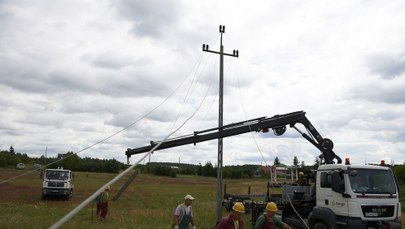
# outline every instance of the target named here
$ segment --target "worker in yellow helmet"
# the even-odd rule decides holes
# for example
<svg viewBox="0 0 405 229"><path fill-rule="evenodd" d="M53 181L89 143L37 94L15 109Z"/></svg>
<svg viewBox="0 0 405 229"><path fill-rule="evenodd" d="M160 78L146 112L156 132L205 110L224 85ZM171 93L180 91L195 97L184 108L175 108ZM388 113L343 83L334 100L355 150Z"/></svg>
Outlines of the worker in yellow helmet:
<svg viewBox="0 0 405 229"><path fill-rule="evenodd" d="M243 221L242 217L245 212L245 208L242 202L235 202L232 208L232 212L227 216L223 218L222 219L217 226L216 229L242 229L244 228Z"/></svg>
<svg viewBox="0 0 405 229"><path fill-rule="evenodd" d="M283 222L282 222L281 218L275 215L275 214L278 210L277 205L273 202L269 202L266 206L266 213L263 214L257 218L255 225L255 229L277 229L275 228L284 229L291 229L291 227L287 224Z"/></svg>
<svg viewBox="0 0 405 229"><path fill-rule="evenodd" d="M307 185L308 185L305 179L304 174L302 171L300 172L299 172L298 176L298 180L296 182L297 185L302 185L300 186Z"/></svg>

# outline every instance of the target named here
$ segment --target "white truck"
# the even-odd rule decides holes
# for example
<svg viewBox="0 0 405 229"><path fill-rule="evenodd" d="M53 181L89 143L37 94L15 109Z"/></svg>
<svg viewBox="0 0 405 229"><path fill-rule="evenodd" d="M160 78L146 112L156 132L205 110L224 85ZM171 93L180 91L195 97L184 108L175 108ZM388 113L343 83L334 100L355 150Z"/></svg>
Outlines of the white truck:
<svg viewBox="0 0 405 229"><path fill-rule="evenodd" d="M283 193L281 198L270 198L271 201L275 201L279 204L280 212L284 221L295 228L306 228L323 229L356 228L363 229L374 228L401 229L401 205L399 201L399 192L397 183L395 177L390 168L386 166L366 165L352 165L348 164L333 164L321 165L316 172L316 181L314 185L282 185ZM262 204L261 208L265 208Z"/></svg>
<svg viewBox="0 0 405 229"><path fill-rule="evenodd" d="M73 182L73 174L71 170L67 170L62 168L55 169L46 169L43 174L42 197L42 199L46 199L50 197L61 197L67 200L71 199L73 195L73 191L74 187Z"/></svg>

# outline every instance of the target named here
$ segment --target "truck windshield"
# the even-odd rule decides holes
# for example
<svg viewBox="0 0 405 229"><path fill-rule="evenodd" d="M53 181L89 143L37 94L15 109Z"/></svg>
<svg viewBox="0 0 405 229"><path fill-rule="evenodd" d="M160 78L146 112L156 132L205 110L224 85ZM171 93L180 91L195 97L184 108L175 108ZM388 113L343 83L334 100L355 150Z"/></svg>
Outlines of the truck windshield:
<svg viewBox="0 0 405 229"><path fill-rule="evenodd" d="M67 171L47 171L46 173L46 177L47 179L58 180L63 180L68 179L69 175Z"/></svg>
<svg viewBox="0 0 405 229"><path fill-rule="evenodd" d="M396 193L396 185L393 174L390 170L363 169L358 169L356 170L352 170L349 174L351 186L353 192L358 193L383 194L392 194Z"/></svg>

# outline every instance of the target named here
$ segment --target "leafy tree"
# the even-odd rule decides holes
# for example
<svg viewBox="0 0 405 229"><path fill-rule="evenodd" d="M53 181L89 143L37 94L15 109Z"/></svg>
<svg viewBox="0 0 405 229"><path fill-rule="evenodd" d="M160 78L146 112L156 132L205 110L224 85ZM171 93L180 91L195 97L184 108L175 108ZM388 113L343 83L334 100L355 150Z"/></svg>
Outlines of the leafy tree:
<svg viewBox="0 0 405 229"><path fill-rule="evenodd" d="M399 183L404 184L405 184L405 165L401 165L399 166L395 166L394 168L394 172L399 182Z"/></svg>
<svg viewBox="0 0 405 229"><path fill-rule="evenodd" d="M12 145L11 144L9 151L11 154L15 154L15 151Z"/></svg>
<svg viewBox="0 0 405 229"><path fill-rule="evenodd" d="M31 159L29 158L27 154L16 153L15 156L16 157L18 162L29 163Z"/></svg>
<svg viewBox="0 0 405 229"><path fill-rule="evenodd" d="M69 152L61 156L62 159L63 157L62 163L62 167L72 170L77 171L81 169L81 161L78 155L72 152Z"/></svg>
<svg viewBox="0 0 405 229"><path fill-rule="evenodd" d="M4 167L13 166L20 162L27 163L37 163L50 168L64 167L65 169L69 169L75 171L105 172L112 173L116 173L120 171L120 169L125 169L129 166L121 163L114 159L110 160L104 160L91 158L87 158L82 159L76 154L72 152L68 152L64 154L58 154L56 158L51 158L42 156L38 158L30 158L27 154L23 154L16 152L10 147L11 151L0 151L0 167Z"/></svg>
<svg viewBox="0 0 405 229"><path fill-rule="evenodd" d="M197 169L197 175L199 176L203 176L203 168L200 162Z"/></svg>
<svg viewBox="0 0 405 229"><path fill-rule="evenodd" d="M187 168L182 168L179 172L180 174L189 175L194 175L196 174L196 170L193 168L185 167Z"/></svg>
<svg viewBox="0 0 405 229"><path fill-rule="evenodd" d="M108 159L105 163L105 172L113 173L117 173L119 172L120 164L117 160L113 159L109 160Z"/></svg>
<svg viewBox="0 0 405 229"><path fill-rule="evenodd" d="M235 179L239 179L242 178L242 171L240 170L232 170L231 173L231 178Z"/></svg>
<svg viewBox="0 0 405 229"><path fill-rule="evenodd" d="M155 165L153 169L153 173L154 175L163 176L176 177L176 173L171 168L167 166Z"/></svg>
<svg viewBox="0 0 405 229"><path fill-rule="evenodd" d="M2 154L0 154L0 167L7 167L8 164L7 161L6 157Z"/></svg>
<svg viewBox="0 0 405 229"><path fill-rule="evenodd" d="M278 157L276 156L274 160L274 164L272 165L280 165L281 164Z"/></svg>
<svg viewBox="0 0 405 229"><path fill-rule="evenodd" d="M6 167L9 166L14 166L18 163L22 161L20 159L17 154L16 156L15 154L8 151L1 151L0 154L0 158L2 162L1 162L0 166Z"/></svg>
<svg viewBox="0 0 405 229"><path fill-rule="evenodd" d="M202 174L203 176L214 177L216 176L216 168L215 170L211 162L209 160L202 168Z"/></svg>
<svg viewBox="0 0 405 229"><path fill-rule="evenodd" d="M296 155L295 157L294 155L293 164L296 168L299 164L299 161Z"/></svg>

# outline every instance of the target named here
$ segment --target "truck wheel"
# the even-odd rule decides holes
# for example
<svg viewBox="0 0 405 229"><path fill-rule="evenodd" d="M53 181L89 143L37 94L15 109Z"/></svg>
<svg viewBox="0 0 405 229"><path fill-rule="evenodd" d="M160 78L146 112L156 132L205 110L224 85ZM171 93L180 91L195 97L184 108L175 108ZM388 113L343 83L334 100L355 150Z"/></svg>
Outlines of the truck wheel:
<svg viewBox="0 0 405 229"><path fill-rule="evenodd" d="M323 222L319 222L315 224L314 229L328 229L327 224L326 226Z"/></svg>

